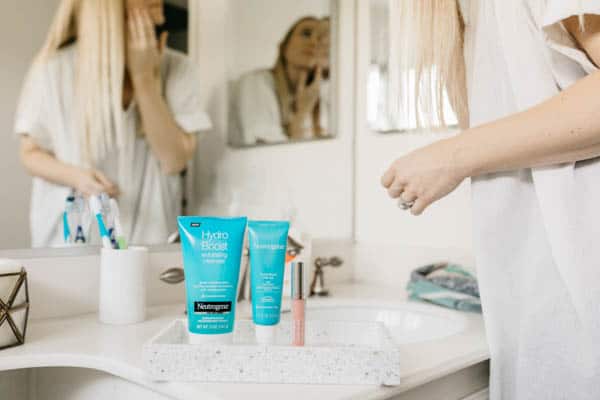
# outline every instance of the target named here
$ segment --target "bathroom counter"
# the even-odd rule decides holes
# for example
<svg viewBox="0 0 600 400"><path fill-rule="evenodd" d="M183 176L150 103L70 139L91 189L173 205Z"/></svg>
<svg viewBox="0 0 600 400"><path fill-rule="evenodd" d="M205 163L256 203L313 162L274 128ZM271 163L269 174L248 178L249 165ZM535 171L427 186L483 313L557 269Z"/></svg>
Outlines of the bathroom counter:
<svg viewBox="0 0 600 400"><path fill-rule="evenodd" d="M362 386L358 385L315 385L188 383L175 382L159 383L149 380L142 368L141 351L143 344L173 319L182 317L183 305L177 305L153 307L148 310L147 320L141 324L126 326L111 326L98 323L96 314L88 314L77 317L44 319L31 321L28 327L26 345L0 351L0 371L42 367L72 367L96 369L117 376L175 399L197 399L200 394L203 399L238 399L242 395L247 399L294 399L317 398L346 399L384 399L420 386L486 361L489 357L481 315L454 312L427 305L414 304L433 313L444 313L462 321L463 327L462 332L443 338L401 345L402 359L401 385L394 387ZM311 305L396 305L406 302L406 294L401 291L368 285L346 284L332 287L333 297L326 299L309 300ZM238 313L241 318L249 317L249 306L241 305Z"/></svg>

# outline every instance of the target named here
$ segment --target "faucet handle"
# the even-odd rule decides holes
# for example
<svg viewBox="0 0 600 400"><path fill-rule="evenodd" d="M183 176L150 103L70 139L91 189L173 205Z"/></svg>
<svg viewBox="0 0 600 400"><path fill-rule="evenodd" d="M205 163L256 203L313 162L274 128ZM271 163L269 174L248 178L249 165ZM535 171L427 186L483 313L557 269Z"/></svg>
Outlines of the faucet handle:
<svg viewBox="0 0 600 400"><path fill-rule="evenodd" d="M159 279L164 282L170 284L177 284L184 281L184 270L179 267L173 267L175 268L170 268L164 271L160 274Z"/></svg>
<svg viewBox="0 0 600 400"><path fill-rule="evenodd" d="M339 257L335 256L328 258L317 257L314 262L316 267L319 269L326 266L338 267L342 265L343 264L343 260Z"/></svg>
<svg viewBox="0 0 600 400"><path fill-rule="evenodd" d="M314 262L315 266L315 271L311 283L309 296L329 296L329 290L325 288L324 273L323 268L327 266L331 266L337 268L343 264L343 261L340 257L335 256L328 258L317 257Z"/></svg>

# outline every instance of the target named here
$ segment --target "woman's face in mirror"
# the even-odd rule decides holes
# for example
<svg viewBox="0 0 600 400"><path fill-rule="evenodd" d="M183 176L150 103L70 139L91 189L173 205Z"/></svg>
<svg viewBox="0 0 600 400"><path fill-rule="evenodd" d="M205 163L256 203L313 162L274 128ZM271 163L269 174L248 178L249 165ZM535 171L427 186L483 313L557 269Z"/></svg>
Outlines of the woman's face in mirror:
<svg viewBox="0 0 600 400"><path fill-rule="evenodd" d="M287 63L292 66L302 68L314 68L319 57L320 49L320 43L322 28L321 26L322 22L315 19L308 19L299 23L294 29L286 47L284 56Z"/></svg>
<svg viewBox="0 0 600 400"><path fill-rule="evenodd" d="M146 8L148 11L152 20L155 25L161 25L165 23L164 6L164 0L126 0L127 10L137 8Z"/></svg>

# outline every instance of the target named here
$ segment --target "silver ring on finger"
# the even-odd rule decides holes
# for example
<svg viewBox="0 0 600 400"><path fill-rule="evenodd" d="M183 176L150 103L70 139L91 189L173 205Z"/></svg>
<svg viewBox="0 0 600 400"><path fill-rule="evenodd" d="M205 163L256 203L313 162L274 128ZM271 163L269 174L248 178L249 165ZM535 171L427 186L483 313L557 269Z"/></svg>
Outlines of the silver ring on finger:
<svg viewBox="0 0 600 400"><path fill-rule="evenodd" d="M399 207L403 210L408 210L412 208L415 202L414 200L412 201L402 201L402 199L399 203Z"/></svg>

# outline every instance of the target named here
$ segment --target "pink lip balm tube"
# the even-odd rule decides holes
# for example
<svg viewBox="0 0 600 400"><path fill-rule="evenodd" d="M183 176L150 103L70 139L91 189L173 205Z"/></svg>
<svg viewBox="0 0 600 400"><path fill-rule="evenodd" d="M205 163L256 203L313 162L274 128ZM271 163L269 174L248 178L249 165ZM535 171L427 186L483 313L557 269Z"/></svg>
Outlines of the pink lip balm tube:
<svg viewBox="0 0 600 400"><path fill-rule="evenodd" d="M292 345L297 346L304 346L305 338L305 308L304 279L304 266L303 262L296 262L292 264L291 276L292 280L291 285L292 291L291 295L292 299Z"/></svg>

